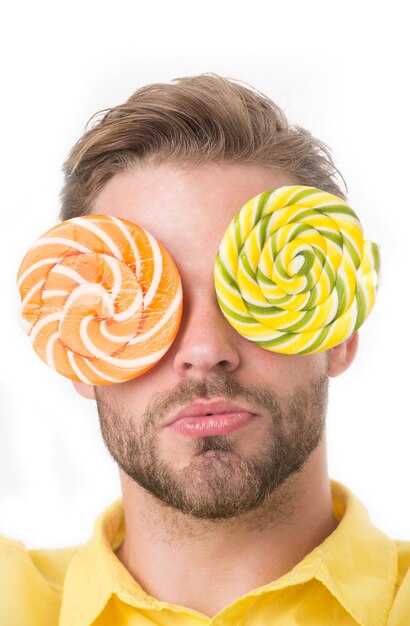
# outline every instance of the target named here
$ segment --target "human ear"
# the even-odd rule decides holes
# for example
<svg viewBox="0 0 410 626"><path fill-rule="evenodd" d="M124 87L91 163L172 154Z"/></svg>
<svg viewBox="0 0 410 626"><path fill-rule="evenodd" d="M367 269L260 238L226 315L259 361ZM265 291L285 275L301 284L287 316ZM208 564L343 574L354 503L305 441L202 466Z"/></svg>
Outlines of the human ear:
<svg viewBox="0 0 410 626"><path fill-rule="evenodd" d="M357 330L349 339L334 347L329 350L329 370L328 375L332 377L338 376L348 369L355 357L358 349L359 336Z"/></svg>
<svg viewBox="0 0 410 626"><path fill-rule="evenodd" d="M77 392L82 396L87 399L96 399L95 396L94 386L80 382L72 381L72 383Z"/></svg>

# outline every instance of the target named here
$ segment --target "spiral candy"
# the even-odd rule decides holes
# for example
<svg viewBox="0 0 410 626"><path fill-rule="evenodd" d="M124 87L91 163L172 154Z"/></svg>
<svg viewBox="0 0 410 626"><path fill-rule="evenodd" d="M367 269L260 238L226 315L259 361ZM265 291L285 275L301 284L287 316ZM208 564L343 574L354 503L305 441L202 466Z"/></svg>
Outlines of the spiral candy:
<svg viewBox="0 0 410 626"><path fill-rule="evenodd" d="M341 198L313 187L296 185L276 188L257 195L245 204L228 227L218 251L214 274L218 303L227 320L241 335L267 350L287 354L307 354L326 350L348 339L363 323L373 308L380 278L380 260L378 244L363 240L363 231L357 215Z"/></svg>
<svg viewBox="0 0 410 626"><path fill-rule="evenodd" d="M155 365L169 348L178 330L182 311L182 289L178 270L165 248L147 231L127 220L103 215L87 215L62 222L45 233L24 257L18 273L18 285L22 300L21 319L24 330L30 336L34 349L44 362L66 377L76 381L97 385L107 385L125 381L140 375Z"/></svg>

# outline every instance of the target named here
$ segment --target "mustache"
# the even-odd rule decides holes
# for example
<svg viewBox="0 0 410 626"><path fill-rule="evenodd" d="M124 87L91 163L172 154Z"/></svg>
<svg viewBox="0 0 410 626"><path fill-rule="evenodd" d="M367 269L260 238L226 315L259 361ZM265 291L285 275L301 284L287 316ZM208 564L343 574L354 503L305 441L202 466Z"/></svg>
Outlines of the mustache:
<svg viewBox="0 0 410 626"><path fill-rule="evenodd" d="M202 399L209 400L216 396L229 400L236 400L241 399L259 408L274 414L279 414L279 404L273 392L267 385L259 384L244 386L229 375L220 375L204 380L188 378L180 382L177 387L171 390L167 389L155 394L146 409L144 415L148 422L158 421L171 411L183 405Z"/></svg>

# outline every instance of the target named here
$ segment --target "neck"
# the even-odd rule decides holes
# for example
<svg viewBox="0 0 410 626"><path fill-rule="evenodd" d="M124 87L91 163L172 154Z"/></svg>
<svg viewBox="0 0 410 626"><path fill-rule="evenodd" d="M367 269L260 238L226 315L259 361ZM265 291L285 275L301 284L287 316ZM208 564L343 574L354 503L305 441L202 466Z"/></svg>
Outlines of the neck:
<svg viewBox="0 0 410 626"><path fill-rule="evenodd" d="M291 477L258 508L238 518L223 520L198 520L162 504L126 476L121 474L126 531L125 540L117 552L118 557L147 593L162 601L187 607L212 617L226 606L253 589L273 581L287 573L334 530L338 523L333 514L329 477L327 471L324 441L312 454L302 470Z"/></svg>

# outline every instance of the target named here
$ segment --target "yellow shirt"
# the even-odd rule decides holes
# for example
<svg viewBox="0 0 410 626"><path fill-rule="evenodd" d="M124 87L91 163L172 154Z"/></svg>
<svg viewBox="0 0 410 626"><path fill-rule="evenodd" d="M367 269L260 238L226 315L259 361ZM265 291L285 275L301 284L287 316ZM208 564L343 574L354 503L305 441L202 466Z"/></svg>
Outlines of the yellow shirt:
<svg viewBox="0 0 410 626"><path fill-rule="evenodd" d="M371 524L364 506L346 487L335 481L331 481L334 514L340 522L334 532L330 535L289 572L271 583L253 589L227 606L211 619L198 611L160 600L147 594L114 554L124 538L124 519L121 499L112 504L96 521L93 536L89 542L79 547L61 549L27 550L21 542L0 538L0 625L5 626L149 626L155 625L178 626L354 626L410 626L410 541L392 540Z"/></svg>

